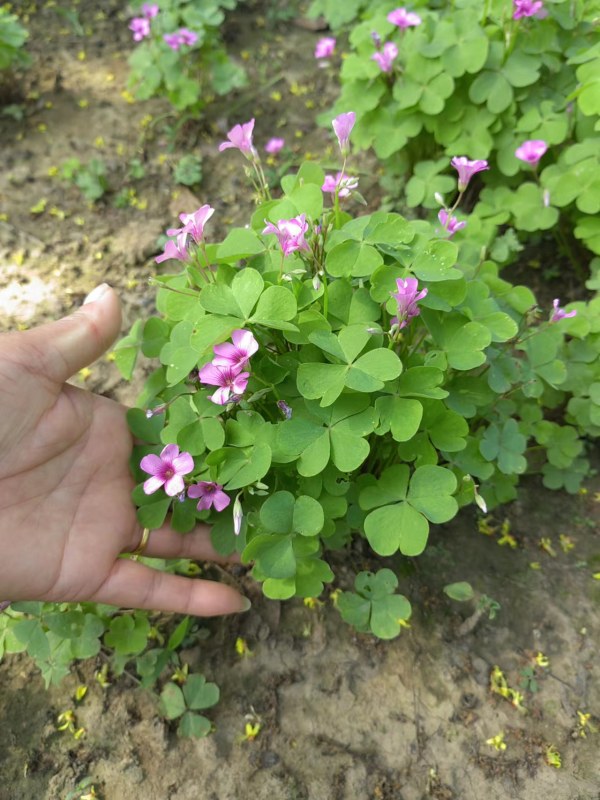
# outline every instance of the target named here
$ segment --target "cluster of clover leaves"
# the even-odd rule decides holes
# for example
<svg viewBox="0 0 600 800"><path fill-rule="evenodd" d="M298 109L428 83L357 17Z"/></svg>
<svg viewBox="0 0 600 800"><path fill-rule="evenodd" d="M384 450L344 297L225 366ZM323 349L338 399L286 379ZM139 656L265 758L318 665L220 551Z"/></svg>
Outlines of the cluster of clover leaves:
<svg viewBox="0 0 600 800"><path fill-rule="evenodd" d="M325 0L314 0L312 13L325 15L333 28L349 32L349 50L339 67L341 93L334 110L354 109L358 115L353 141L358 148L372 148L385 163L390 192L404 196L409 207L437 208L436 193L446 194L454 188L445 168L450 155L468 152L472 158L489 159L491 167L474 210L478 228L472 225L471 241L490 246L502 224L523 233L549 230L564 253L585 277L586 251L600 255L600 157L597 138L600 115L600 50L597 40L598 3L579 0L546 0L542 3L502 0L458 0L450 4L416 0L409 5L419 21L399 27L387 18L396 6L393 2L369 3L359 0L341 4ZM549 148L537 171L532 171L515 157L515 150L526 140L543 140ZM374 57L389 42L397 54L386 73ZM518 241L504 239L503 250L509 242L517 249ZM594 274L600 267L598 259L592 267ZM509 247L504 258L513 254Z"/></svg>
<svg viewBox="0 0 600 800"><path fill-rule="evenodd" d="M425 549L431 525L446 522L474 498L487 507L515 498L517 480L529 467L542 470L546 485L576 491L586 473L585 434L597 432L597 394L585 377L597 360L600 325L600 301L571 304L578 316L552 321L547 310L542 317L531 290L500 278L497 264L487 258L472 267L443 227L382 211L357 217L324 205L324 171L315 163L305 163L298 172L283 179L281 197L261 203L247 227L233 228L221 243L205 242L193 262L158 278L157 316L137 324L115 352L124 373L131 374L138 349L161 363L147 381L138 405L157 410L149 415L140 408L129 412L132 430L146 445L137 447L131 462L140 483L134 493L141 524L154 529L170 514L173 527L186 533L201 519L211 523L214 547L224 555L238 550L269 598L317 597L334 578L326 552L346 546L354 535L364 537L378 556L418 556ZM144 493L140 458L173 443L200 463L200 476L234 498L242 516L236 523L231 505L223 511L200 509L191 498ZM211 401L214 388L202 385L197 372L212 359L214 346L229 339L235 330L251 331L260 347L252 357L246 391L226 406ZM391 335L397 281L411 276L428 289L409 325ZM309 247L286 254L263 226L293 219L306 219ZM361 578L357 594L364 602L354 615L343 600L344 616L364 629L365 606L393 593L392 581ZM393 600L387 627L375 613L370 629L379 635L396 635L399 609L410 614L410 604ZM544 418L544 409L568 408L569 424ZM591 425L580 424L586 407ZM563 389L569 379L572 397Z"/></svg>
<svg viewBox="0 0 600 800"><path fill-rule="evenodd" d="M244 85L246 81L245 70L228 55L223 43L221 31L226 11L236 8L237 0L205 0L201 3L191 3L186 0L162 0L158 3L135 3L136 15L129 24L135 42L133 51L129 58L130 70L128 84L139 101L161 96L166 98L177 112L188 116L198 116L212 96L225 94Z"/></svg>

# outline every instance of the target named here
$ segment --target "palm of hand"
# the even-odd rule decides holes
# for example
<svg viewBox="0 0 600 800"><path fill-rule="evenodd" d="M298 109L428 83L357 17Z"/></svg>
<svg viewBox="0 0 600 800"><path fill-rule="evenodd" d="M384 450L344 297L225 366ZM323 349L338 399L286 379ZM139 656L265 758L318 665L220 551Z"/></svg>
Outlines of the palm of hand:
<svg viewBox="0 0 600 800"><path fill-rule="evenodd" d="M246 610L250 604L229 586L156 571L144 564L119 557L121 553L135 550L142 534L130 496L134 481L129 470L131 443L123 405L64 383L68 377L100 356L116 337L121 320L117 296L108 287L72 316L31 331L0 335L0 600L94 601L123 606L210 615ZM220 560L210 543L208 527L200 525L184 538L165 525L152 533L144 554L150 557Z"/></svg>

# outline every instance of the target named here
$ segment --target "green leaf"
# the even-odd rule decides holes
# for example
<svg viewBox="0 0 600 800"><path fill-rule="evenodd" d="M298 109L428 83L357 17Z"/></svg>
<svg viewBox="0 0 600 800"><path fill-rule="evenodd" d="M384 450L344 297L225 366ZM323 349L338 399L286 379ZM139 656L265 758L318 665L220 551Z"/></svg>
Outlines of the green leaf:
<svg viewBox="0 0 600 800"><path fill-rule="evenodd" d="M411 614L411 606L407 598L401 595L390 595L380 600L373 601L372 604L370 623L372 633L379 638L387 640L394 638L400 633L401 627L400 621L407 620Z"/></svg>
<svg viewBox="0 0 600 800"><path fill-rule="evenodd" d="M263 504L260 511L260 519L263 526L268 530L274 533L286 534L293 531L294 507L295 500L293 495L289 492L285 491L278 491L269 497Z"/></svg>
<svg viewBox="0 0 600 800"><path fill-rule="evenodd" d="M365 510L368 510L395 502L405 500L409 481L409 467L404 464L398 464L384 470L380 477L373 485L369 485L361 490L359 498L360 507Z"/></svg>
<svg viewBox="0 0 600 800"><path fill-rule="evenodd" d="M318 501L309 496L301 495L296 499L293 511L293 530L304 536L315 536L322 530L325 521L322 507Z"/></svg>
<svg viewBox="0 0 600 800"><path fill-rule="evenodd" d="M398 550L406 556L416 556L421 554L425 548L429 531L429 525L425 517L406 502L375 509L365 518L364 527L366 536L373 550L381 556L390 556Z"/></svg>
<svg viewBox="0 0 600 800"><path fill-rule="evenodd" d="M160 713L166 718L172 720L182 715L186 710L186 706L183 694L181 688L174 683L170 682L165 685L160 694L159 707Z"/></svg>
<svg viewBox="0 0 600 800"><path fill-rule="evenodd" d="M146 414L142 409L136 408L129 408L126 414L128 426L133 436L142 441L152 444L160 444L160 433L163 428L165 419L163 414L157 414L150 418L146 418Z"/></svg>
<svg viewBox="0 0 600 800"><path fill-rule="evenodd" d="M245 318L249 317L264 288L264 282L262 277L259 272L251 268L247 267L236 274L231 285L231 289L234 297Z"/></svg>
<svg viewBox="0 0 600 800"><path fill-rule="evenodd" d="M108 631L104 637L104 641L106 645L113 648L120 655L136 655L145 649L150 631L150 623L148 617L141 614L127 614L112 618Z"/></svg>
<svg viewBox="0 0 600 800"><path fill-rule="evenodd" d="M395 397L381 397L376 400L375 405L380 417L380 428L382 433L391 430L394 441L403 442L408 441L417 433L423 414L423 406L418 400Z"/></svg>
<svg viewBox="0 0 600 800"><path fill-rule="evenodd" d="M270 327L278 327L271 323L291 320L297 315L297 308L296 301L292 292L281 286L269 286L261 295L251 321L259 322L265 324L268 322Z"/></svg>
<svg viewBox="0 0 600 800"><path fill-rule="evenodd" d="M270 447L266 444L262 443L258 443L253 447L240 452L238 460L239 468L235 470L235 474L226 482L225 489L229 491L245 487L259 480L265 476L269 469L272 456Z"/></svg>
<svg viewBox="0 0 600 800"><path fill-rule="evenodd" d="M237 317L243 317L241 309L235 298L232 290L229 286L221 284L207 284L202 290L200 296L200 303L204 309L212 314L223 315L231 315Z"/></svg>
<svg viewBox="0 0 600 800"><path fill-rule="evenodd" d="M308 399L323 399L323 406L331 405L339 396L343 390L348 369L345 365L306 363L299 366L297 373L297 387L302 396Z"/></svg>
<svg viewBox="0 0 600 800"><path fill-rule="evenodd" d="M251 540L242 553L242 559L245 564L254 559L256 565L265 576L273 578L293 578L296 572L296 557L294 552L292 536L288 535L284 536L273 534L260 534Z"/></svg>
<svg viewBox="0 0 600 800"><path fill-rule="evenodd" d="M153 530L161 527L167 515L172 499L167 497L143 506L137 509L137 519L141 526Z"/></svg>
<svg viewBox="0 0 600 800"><path fill-rule="evenodd" d="M491 334L487 327L477 322L467 322L456 329L444 342L444 348L447 354L449 365L458 370L469 370L481 365L485 362L485 355L482 351L491 343Z"/></svg>
<svg viewBox="0 0 600 800"><path fill-rule="evenodd" d="M137 358L142 342L142 321L138 319L134 323L128 335L119 340L113 350L116 365L124 378L131 381Z"/></svg>
<svg viewBox="0 0 600 800"><path fill-rule="evenodd" d="M331 448L331 458L336 467L342 472L350 472L357 468L362 464L369 454L370 450L368 442L366 440L335 426L330 430Z"/></svg>
<svg viewBox="0 0 600 800"><path fill-rule="evenodd" d="M496 423L492 423L485 431L480 444L480 453L489 461L496 460L500 471L506 474L522 474L527 466L527 462L523 455L526 449L527 439L520 433L517 421L513 419L507 419L502 427Z"/></svg>
<svg viewBox="0 0 600 800"><path fill-rule="evenodd" d="M383 259L379 251L369 244L352 240L348 240L334 247L327 253L325 267L329 275L336 277L344 277L348 276L361 277L371 275L375 269L383 263Z"/></svg>
<svg viewBox="0 0 600 800"><path fill-rule="evenodd" d="M464 602L474 598L474 592L472 587L468 582L462 581L446 585L443 590L450 598L459 602Z"/></svg>
<svg viewBox="0 0 600 800"><path fill-rule="evenodd" d="M265 250L265 246L255 231L250 228L235 228L229 232L226 238L217 250L217 260L222 261L233 262L254 255L260 254Z"/></svg>
<svg viewBox="0 0 600 800"><path fill-rule="evenodd" d="M363 372L372 377L385 382L398 377L402 371L402 364L396 353L386 348L379 348L367 352L355 361L348 376L348 385L351 386L349 381L353 373L357 371Z"/></svg>
<svg viewBox="0 0 600 800"><path fill-rule="evenodd" d="M452 494L456 491L457 483L454 473L445 468L433 465L425 465L417 468L411 478L407 498L409 503L416 509L424 514L431 522L438 523L446 522L454 517L458 510L458 504Z"/></svg>
<svg viewBox="0 0 600 800"><path fill-rule="evenodd" d="M202 738L208 735L212 728L212 724L207 718L202 715L187 711L182 716L178 729L178 734L183 737L196 738Z"/></svg>
<svg viewBox="0 0 600 800"><path fill-rule="evenodd" d="M217 685L210 682L207 683L205 677L199 674L190 674L183 686L183 694L187 707L192 710L202 710L214 706L219 700L220 691Z"/></svg>
<svg viewBox="0 0 600 800"><path fill-rule="evenodd" d="M463 277L459 270L453 268L458 256L458 247L455 243L444 240L434 240L428 244L424 250L418 255L410 268L419 279L431 282L457 280Z"/></svg>

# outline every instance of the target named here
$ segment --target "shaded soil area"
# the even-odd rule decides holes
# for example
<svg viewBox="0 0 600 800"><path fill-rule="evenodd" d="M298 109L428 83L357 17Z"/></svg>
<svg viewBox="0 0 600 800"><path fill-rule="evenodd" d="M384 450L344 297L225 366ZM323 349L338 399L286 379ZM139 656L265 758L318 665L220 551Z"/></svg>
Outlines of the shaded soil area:
<svg viewBox="0 0 600 800"><path fill-rule="evenodd" d="M155 699L126 674L103 689L93 676L104 662L81 664L61 686L47 691L26 657L9 657L0 666L0 800L60 800L81 798L87 778L102 800L227 800L249 796L261 800L547 800L600 800L600 581L600 481L594 477L585 496L570 497L544 490L534 479L525 483L519 501L497 513L482 534L473 511L434 531L428 551L416 561L389 559L416 611L409 627L393 642L380 642L345 627L329 595L317 607L269 602L243 573L236 578L253 601L252 611L238 618L197 623L196 644L183 653L185 661L221 686L221 703L209 712L215 734L199 741L181 740L157 712ZM28 21L35 64L23 80L23 119L0 115L4 165L0 180L0 329L30 326L71 311L95 285L105 280L118 288L124 304L124 331L134 319L153 313L156 241L181 211L190 211L207 202L217 208L210 227L216 239L232 221L245 221L251 202L240 159L235 153L217 154L217 146L232 125L256 116L256 142L260 148L272 134L286 137L290 153L269 166L273 171L323 153L336 169L331 133L315 126L315 114L328 106L335 90L326 69L317 69L312 55L317 34L282 18L282 7L246 4L233 14L227 30L228 46L249 67L250 85L238 96L213 103L202 121L185 125L175 144L166 133L168 108L161 100L133 104L126 90L126 55L131 47L125 3L103 0L74 5L84 36L50 4L32 3ZM98 203L90 205L75 186L55 174L73 157L87 163L93 156L105 161L110 189ZM126 402L134 400L135 389L123 383L109 358L76 377L78 383ZM383 567L357 543L349 554L330 554L339 588L350 588L356 571ZM494 619L480 613L474 600L460 605L443 595L444 584L463 580L501 605ZM202 184L189 188L175 184L174 169L181 156L192 151L203 159ZM379 203L376 169L367 159L359 162L362 192L372 211ZM57 729L57 715L72 708L86 734L79 740ZM114 199L122 189L135 191L136 203L116 209ZM496 690L503 682L522 695L517 707ZM243 740L246 722L261 725L254 741ZM134 158L144 166L144 177L130 177ZM72 696L80 683L89 688L78 706ZM245 640L252 654L238 655L236 639Z"/></svg>

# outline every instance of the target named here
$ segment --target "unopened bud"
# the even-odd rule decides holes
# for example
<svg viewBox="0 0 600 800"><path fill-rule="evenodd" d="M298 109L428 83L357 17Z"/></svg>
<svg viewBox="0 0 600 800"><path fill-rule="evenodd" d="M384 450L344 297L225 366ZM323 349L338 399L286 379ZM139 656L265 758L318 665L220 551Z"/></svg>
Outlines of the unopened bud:
<svg viewBox="0 0 600 800"><path fill-rule="evenodd" d="M440 194L442 193L437 192L434 194L434 198L439 205L445 208L446 205L445 202L443 195Z"/></svg>
<svg viewBox="0 0 600 800"><path fill-rule="evenodd" d="M548 208L550 204L550 193L548 189L545 189L543 193L543 204L545 208Z"/></svg>
<svg viewBox="0 0 600 800"><path fill-rule="evenodd" d="M377 50L380 50L382 45L382 41L380 36L377 31L372 31L371 36L372 40Z"/></svg>
<svg viewBox="0 0 600 800"><path fill-rule="evenodd" d="M313 288L315 291L319 291L322 285L320 279L318 275L314 275L312 282Z"/></svg>
<svg viewBox="0 0 600 800"><path fill-rule="evenodd" d="M234 533L237 537L240 534L242 525L243 517L243 512L240 499L240 492L236 497L234 502L233 509L233 519Z"/></svg>
<svg viewBox="0 0 600 800"><path fill-rule="evenodd" d="M292 415L292 409L283 400L279 400L276 404L286 419L291 419Z"/></svg>

